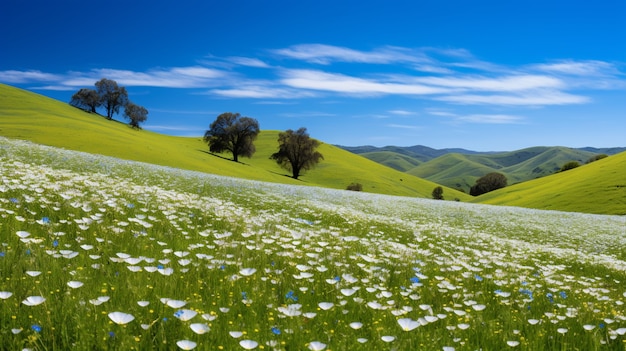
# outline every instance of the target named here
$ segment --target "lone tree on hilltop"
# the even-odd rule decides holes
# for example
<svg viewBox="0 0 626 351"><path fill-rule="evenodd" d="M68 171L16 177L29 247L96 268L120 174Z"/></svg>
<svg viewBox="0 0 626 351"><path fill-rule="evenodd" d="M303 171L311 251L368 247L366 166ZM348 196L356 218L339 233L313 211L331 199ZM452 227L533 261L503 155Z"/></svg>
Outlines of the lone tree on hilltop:
<svg viewBox="0 0 626 351"><path fill-rule="evenodd" d="M101 105L101 101L99 95L95 90L86 88L82 88L71 97L70 105L95 113L97 107Z"/></svg>
<svg viewBox="0 0 626 351"><path fill-rule="evenodd" d="M502 188L507 186L507 178L502 173L492 172L480 178L476 181L475 185L471 187L470 191L470 195L476 196L498 189Z"/></svg>
<svg viewBox="0 0 626 351"><path fill-rule="evenodd" d="M442 200L444 199L443 194L444 191L442 187L440 186L438 186L434 188L432 192L432 198L438 200Z"/></svg>
<svg viewBox="0 0 626 351"><path fill-rule="evenodd" d="M111 120L114 113L119 113L120 107L125 106L128 102L128 94L125 87L119 87L117 83L113 80L102 78L101 80L95 83L97 93L100 99L100 103L107 110L107 119Z"/></svg>
<svg viewBox="0 0 626 351"><path fill-rule="evenodd" d="M256 150L253 142L257 137L260 131L258 121L249 117L243 117L238 113L225 112L219 115L215 121L210 125L210 129L205 132L203 141L208 142L210 152L220 153L226 151L231 152L233 156L233 161L238 162L239 155L250 158Z"/></svg>
<svg viewBox="0 0 626 351"><path fill-rule="evenodd" d="M125 106L124 114L125 118L129 119L130 126L134 128L141 129L139 125L147 120L148 110L141 106L135 104L129 101Z"/></svg>
<svg viewBox="0 0 626 351"><path fill-rule="evenodd" d="M323 159L323 155L315 150L321 144L317 140L310 138L305 128L301 128L294 132L292 129L280 133L278 138L279 148L278 152L272 154L270 158L277 161L276 162L282 167L292 172L292 177L297 180L303 170L308 170L312 168Z"/></svg>

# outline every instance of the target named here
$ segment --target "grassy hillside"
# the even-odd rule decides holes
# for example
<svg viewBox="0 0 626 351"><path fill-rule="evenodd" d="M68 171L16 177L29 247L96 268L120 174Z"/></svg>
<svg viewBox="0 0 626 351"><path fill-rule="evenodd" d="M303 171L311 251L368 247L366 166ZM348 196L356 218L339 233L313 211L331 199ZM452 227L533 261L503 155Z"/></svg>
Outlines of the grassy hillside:
<svg viewBox="0 0 626 351"><path fill-rule="evenodd" d="M324 144L319 148L325 159L317 168L305 173L300 180L292 180L287 173L268 158L276 149L277 131L263 131L256 142L257 152L251 159L242 158L242 163L237 163L207 152L208 148L200 138L174 137L148 131L133 130L125 124L106 120L98 115L90 114L64 103L31 92L0 84L0 136L28 140L36 143L126 159L221 175L279 183L311 185L342 189L352 182L361 182L364 191L397 195L429 197L436 184L389 168L331 145ZM451 189L445 189L444 197L469 200L469 196Z"/></svg>
<svg viewBox="0 0 626 351"><path fill-rule="evenodd" d="M379 151L375 152L371 152L359 154L362 156L373 161L384 165L402 172L405 172L417 166L422 163L420 161L410 156L400 154L395 152L387 151Z"/></svg>
<svg viewBox="0 0 626 351"><path fill-rule="evenodd" d="M607 214L615 214L626 215L626 151L622 153L564 172L510 186L478 197L472 201L488 204L519 206L533 208Z"/></svg>

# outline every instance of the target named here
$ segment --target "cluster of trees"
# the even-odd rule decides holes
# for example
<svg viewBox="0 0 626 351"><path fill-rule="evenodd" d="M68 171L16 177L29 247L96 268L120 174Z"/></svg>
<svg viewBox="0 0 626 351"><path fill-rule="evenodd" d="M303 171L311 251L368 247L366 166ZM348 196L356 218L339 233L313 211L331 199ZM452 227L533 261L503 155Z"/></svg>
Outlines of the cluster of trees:
<svg viewBox="0 0 626 351"><path fill-rule="evenodd" d="M140 129L139 124L147 120L148 113L147 109L134 103L129 100L126 88L118 85L116 81L104 78L95 83L95 89L82 88L71 97L70 105L86 110L95 114L98 107L103 107L106 111L106 118L111 120L114 114L119 114L120 108L124 107L124 117L129 120L129 124L134 128Z"/></svg>
<svg viewBox="0 0 626 351"><path fill-rule="evenodd" d="M475 196L481 195L488 192L502 188L507 187L507 178L503 174L496 172L492 172L478 179L474 185L470 189L470 195Z"/></svg>
<svg viewBox="0 0 626 351"><path fill-rule="evenodd" d="M260 131L258 120L248 117L243 117L238 113L225 112L219 115L204 134L204 141L208 143L210 152L220 153L229 151L233 156L233 161L238 162L239 157L251 157L256 151L254 143ZM316 149L321 143L310 137L305 127L294 131L290 129L284 132L279 133L278 144L278 151L269 157L274 160L282 167L290 171L294 179L298 179L302 171L311 169L324 158Z"/></svg>

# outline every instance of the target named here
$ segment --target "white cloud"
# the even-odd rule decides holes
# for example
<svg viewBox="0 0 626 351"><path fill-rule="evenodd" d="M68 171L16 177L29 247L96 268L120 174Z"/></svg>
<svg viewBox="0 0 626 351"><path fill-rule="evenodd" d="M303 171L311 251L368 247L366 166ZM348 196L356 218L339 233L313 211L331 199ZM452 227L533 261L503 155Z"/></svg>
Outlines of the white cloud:
<svg viewBox="0 0 626 351"><path fill-rule="evenodd" d="M418 114L415 112L403 110L390 110L389 113L402 116L410 116Z"/></svg>
<svg viewBox="0 0 626 351"><path fill-rule="evenodd" d="M468 94L452 95L435 98L444 101L462 104L476 104L499 105L520 105L535 106L556 105L579 104L586 103L591 100L587 96L575 95L557 91L535 91L530 93L515 95L493 94L477 95L479 94Z"/></svg>
<svg viewBox="0 0 626 351"><path fill-rule="evenodd" d="M311 92L282 88L277 88L266 85L245 85L240 87L224 89L214 89L209 91L209 93L224 97L233 98L249 98L260 99L264 98L275 99L290 99L308 97L312 97L316 95Z"/></svg>
<svg viewBox="0 0 626 351"><path fill-rule="evenodd" d="M617 75L621 74L619 70L613 64L606 62L594 60L579 61L569 60L563 60L552 63L532 65L531 68L542 71L571 75L584 76L598 76Z"/></svg>
<svg viewBox="0 0 626 351"><path fill-rule="evenodd" d="M450 91L447 89L419 84L406 84L373 80L360 78L314 70L283 70L283 76L282 83L288 86L296 88L326 91L357 95L377 95L384 94L407 95L420 95L444 93Z"/></svg>
<svg viewBox="0 0 626 351"><path fill-rule="evenodd" d="M387 124L387 127L403 129L413 130L417 130L422 129L422 127L413 125L394 124Z"/></svg>
<svg viewBox="0 0 626 351"><path fill-rule="evenodd" d="M19 71L17 70L8 70L4 71L0 71L0 82L15 84L35 82L52 82L56 81L61 78L59 75L48 73L42 72L38 70Z"/></svg>
<svg viewBox="0 0 626 351"><path fill-rule="evenodd" d="M461 88L470 90L491 91L498 91L503 92L550 88L560 88L564 86L563 82L557 78L539 75L517 75L513 76L507 76L492 78L480 76L455 78L451 77L430 77L416 78L415 81L430 85L454 88Z"/></svg>
<svg viewBox="0 0 626 351"><path fill-rule="evenodd" d="M473 123L490 124L517 124L522 122L523 118L519 116L510 115L502 114L472 114L474 115L460 116L456 118L457 121Z"/></svg>
<svg viewBox="0 0 626 351"><path fill-rule="evenodd" d="M273 50L274 53L287 58L302 60L307 62L326 65L332 62L345 62L366 63L385 64L395 62L422 62L429 61L427 57L422 54L409 49L389 46L366 52L343 47L321 44L302 44L292 46L288 48Z"/></svg>
<svg viewBox="0 0 626 351"><path fill-rule="evenodd" d="M229 60L230 61L236 64L241 66L245 66L263 68L268 68L271 66L257 58L239 57L230 57Z"/></svg>

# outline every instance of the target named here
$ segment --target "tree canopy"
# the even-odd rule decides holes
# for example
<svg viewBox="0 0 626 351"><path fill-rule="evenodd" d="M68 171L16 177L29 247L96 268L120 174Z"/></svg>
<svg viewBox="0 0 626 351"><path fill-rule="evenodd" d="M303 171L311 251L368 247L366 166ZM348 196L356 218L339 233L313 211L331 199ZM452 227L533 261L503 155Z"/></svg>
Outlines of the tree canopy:
<svg viewBox="0 0 626 351"><path fill-rule="evenodd" d="M496 172L492 172L478 179L477 180L474 186L471 187L470 191L470 195L476 196L498 189L502 188L507 186L507 178L503 174Z"/></svg>
<svg viewBox="0 0 626 351"><path fill-rule="evenodd" d="M243 117L238 113L225 112L219 115L204 135L204 141L208 143L210 152L221 153L227 151L232 153L234 162L238 162L239 156L250 157L255 153L256 149L253 143L260 131L258 121L249 117Z"/></svg>
<svg viewBox="0 0 626 351"><path fill-rule="evenodd" d="M141 106L135 104L129 101L125 106L124 114L125 118L130 120L129 124L134 128L141 129L139 125L147 120L148 110Z"/></svg>
<svg viewBox="0 0 626 351"><path fill-rule="evenodd" d="M440 186L438 186L433 189L432 194L431 194L433 199L439 200L443 200L444 199L443 194L444 191L442 187Z"/></svg>
<svg viewBox="0 0 626 351"><path fill-rule="evenodd" d="M113 80L102 78L101 80L95 83L97 93L100 98L100 102L107 112L107 119L112 119L113 114L119 113L119 109L128 103L128 94L125 87L118 86L117 82Z"/></svg>
<svg viewBox="0 0 626 351"><path fill-rule="evenodd" d="M87 110L95 114L97 107L101 105L101 101L99 95L95 90L86 88L82 88L72 96L70 103L73 106Z"/></svg>
<svg viewBox="0 0 626 351"><path fill-rule="evenodd" d="M279 148L278 152L272 154L270 158L275 160L282 167L292 172L292 177L297 180L303 170L309 170L323 159L323 155L316 150L320 144L317 140L310 138L305 128L301 128L294 132L292 129L280 133L278 138Z"/></svg>

